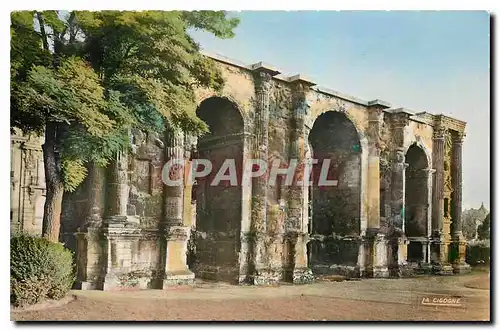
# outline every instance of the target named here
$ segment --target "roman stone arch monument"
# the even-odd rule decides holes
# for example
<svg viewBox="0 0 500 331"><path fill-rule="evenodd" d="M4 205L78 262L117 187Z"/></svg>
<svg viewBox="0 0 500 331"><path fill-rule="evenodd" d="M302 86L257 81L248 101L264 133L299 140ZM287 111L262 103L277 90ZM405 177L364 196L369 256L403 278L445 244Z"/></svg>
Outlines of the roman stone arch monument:
<svg viewBox="0 0 500 331"><path fill-rule="evenodd" d="M287 75L262 62L247 65L216 55L205 54L217 63L226 81L222 91L199 89L197 114L209 127L211 133L194 138L175 127L166 127L164 136L131 131L132 153L118 155L107 169L91 168L85 183L75 192L64 196L61 239L76 253L78 287L85 289L108 289L117 287L164 288L169 285L191 283L197 278L225 281L236 284L306 283L313 281L313 275L340 274L350 277L377 277L404 276L413 272L429 272L447 274L468 271L465 261L465 241L461 232L462 184L462 145L466 123L450 117L394 107L381 100L366 101L322 87L301 75ZM252 177L249 182L224 180L212 185L212 180L229 158L235 162L229 165L241 175L248 160L258 159L290 166L294 161L312 167L311 184L286 185L282 175L271 185L267 176ZM14 172L26 174L21 183L13 181L13 224L22 229L34 216L27 212L30 191L38 197L43 191L35 171L21 156L39 152L17 135L13 137ZM199 159L210 159L213 167L207 176L190 183L177 168L170 173L181 184L174 186L165 185L162 179L163 165L174 159L184 160L189 167ZM318 185L317 174L325 163L329 164L325 179L338 183L334 187Z"/></svg>

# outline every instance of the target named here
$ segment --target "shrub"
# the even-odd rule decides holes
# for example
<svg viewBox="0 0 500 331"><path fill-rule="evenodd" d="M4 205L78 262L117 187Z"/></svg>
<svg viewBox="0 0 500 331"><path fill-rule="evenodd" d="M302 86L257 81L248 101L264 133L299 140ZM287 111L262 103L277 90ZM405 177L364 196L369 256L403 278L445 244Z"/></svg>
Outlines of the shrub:
<svg viewBox="0 0 500 331"><path fill-rule="evenodd" d="M483 240L481 241L473 241L468 243L466 253L466 262L471 265L486 264L490 263L490 240Z"/></svg>
<svg viewBox="0 0 500 331"><path fill-rule="evenodd" d="M74 274L72 254L69 250L64 248L62 244L51 242L43 238L25 234L15 234L11 239L10 247L11 251L10 255L11 265L10 274L11 288L11 303L16 306L23 306L37 303L45 299L61 299L68 293L74 281Z"/></svg>

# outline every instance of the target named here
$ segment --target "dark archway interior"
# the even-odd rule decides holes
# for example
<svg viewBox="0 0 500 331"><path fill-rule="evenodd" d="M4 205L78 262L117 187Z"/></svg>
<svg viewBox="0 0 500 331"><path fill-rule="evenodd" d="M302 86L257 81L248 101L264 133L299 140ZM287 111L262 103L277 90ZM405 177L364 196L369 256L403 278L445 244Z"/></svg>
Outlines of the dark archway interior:
<svg viewBox="0 0 500 331"><path fill-rule="evenodd" d="M427 214L428 192L428 183L426 170L428 166L427 158L425 153L421 148L414 144L408 149L405 160L408 165L405 174L405 211L406 233L408 237L417 237L426 236L427 228Z"/></svg>
<svg viewBox="0 0 500 331"><path fill-rule="evenodd" d="M240 238L242 203L241 179L243 158L243 136L244 126L242 117L234 104L226 99L215 97L206 100L198 107L197 114L209 127L210 133L199 138L197 147L199 159L211 160L212 168L210 175L196 180L195 188L196 210L196 256L193 268L197 277L235 282L238 278L238 262L240 246ZM223 180L216 185L212 185L214 178L227 159L234 159L238 182L236 186L232 186L230 180ZM229 175L229 170L223 174Z"/></svg>
<svg viewBox="0 0 500 331"><path fill-rule="evenodd" d="M312 148L312 158L318 160L317 164L313 166L311 195L312 203L311 209L312 214L310 254L310 263L312 268L319 272L326 268L332 271L331 265L356 265L358 253L357 245L346 237L358 235L360 230L361 156L361 147L357 132L353 124L343 113L333 112L326 112L317 118L308 138ZM327 179L332 180L338 180L337 186L322 186L319 180L322 167L326 159L330 160Z"/></svg>
<svg viewBox="0 0 500 331"><path fill-rule="evenodd" d="M428 169L428 164L427 157L423 149L413 143L408 150L406 156L405 161L408 165L405 174L405 228L406 234L410 239L410 243L408 249L408 261L413 262L417 262L423 259L422 245L419 241L426 237L427 233L428 194L428 173L424 170Z"/></svg>

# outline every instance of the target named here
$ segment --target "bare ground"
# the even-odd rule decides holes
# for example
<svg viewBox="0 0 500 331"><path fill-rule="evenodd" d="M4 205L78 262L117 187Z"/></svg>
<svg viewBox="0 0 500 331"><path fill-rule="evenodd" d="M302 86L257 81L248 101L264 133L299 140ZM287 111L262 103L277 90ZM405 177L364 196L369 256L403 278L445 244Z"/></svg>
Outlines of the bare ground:
<svg viewBox="0 0 500 331"><path fill-rule="evenodd" d="M116 292L86 291L72 291L77 299L62 306L40 310L22 311L11 312L11 319L18 321L39 321L43 320L58 321L96 321L101 320L168 321L235 321L276 320L274 321L321 320L339 321L344 320L379 320L392 321L396 320L469 321L475 320L486 321L490 319L489 292L489 278L487 274L465 276L431 277L411 279L372 279L344 282L328 282L324 281L307 285L288 285L264 287L244 286L236 286L220 283L199 283L195 286L182 286L161 290L126 291ZM445 307L425 306L421 304L422 298L429 295L457 295L463 298L462 307ZM475 288L465 287L473 283Z"/></svg>

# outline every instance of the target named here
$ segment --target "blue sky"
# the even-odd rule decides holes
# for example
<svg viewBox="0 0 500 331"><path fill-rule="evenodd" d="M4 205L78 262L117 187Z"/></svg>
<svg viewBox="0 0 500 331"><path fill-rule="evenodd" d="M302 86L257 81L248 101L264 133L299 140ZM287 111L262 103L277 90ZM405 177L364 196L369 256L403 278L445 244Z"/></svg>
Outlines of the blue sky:
<svg viewBox="0 0 500 331"><path fill-rule="evenodd" d="M380 99L390 102L394 106L403 106L410 109L446 114L468 122L466 138L464 144L463 192L464 208L477 207L484 201L489 208L490 166L489 52L489 16L487 12L431 11L411 12L397 11L303 11L299 12L275 11L246 11L233 13L242 19L234 39L220 40L207 33L197 31L192 34L205 50L218 53L245 63L267 62L290 74L302 73L320 85L367 100Z"/></svg>

